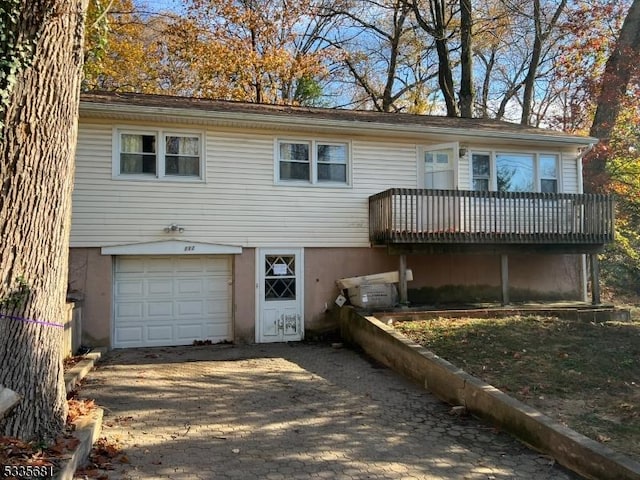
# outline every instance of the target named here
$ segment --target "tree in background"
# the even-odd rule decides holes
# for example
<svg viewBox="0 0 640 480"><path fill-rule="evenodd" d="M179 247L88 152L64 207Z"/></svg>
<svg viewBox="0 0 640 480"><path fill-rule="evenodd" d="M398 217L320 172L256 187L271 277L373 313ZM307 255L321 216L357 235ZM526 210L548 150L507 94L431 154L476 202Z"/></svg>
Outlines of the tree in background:
<svg viewBox="0 0 640 480"><path fill-rule="evenodd" d="M62 431L66 418L67 405L63 374L62 341L68 271L67 267L75 145L81 74L85 0L7 0L0 9L0 47L1 55L0 161L0 282L0 384L18 393L22 400L0 423L0 432L26 440L50 441Z"/></svg>
<svg viewBox="0 0 640 480"><path fill-rule="evenodd" d="M292 3L282 0L190 0L181 11L148 15L130 0L111 0L107 49L89 38L86 87L275 103L324 104L416 113L436 113L444 110L449 116L481 116L530 122L537 126L546 121L558 102L558 77L554 75L560 45L574 32L562 29L566 22L566 0L490 0L481 3L468 0L308 0Z"/></svg>
<svg viewBox="0 0 640 480"><path fill-rule="evenodd" d="M417 25L433 39L437 55L438 69L438 86L446 107L447 116L456 117L460 114L458 102L456 98L456 90L454 82L454 75L452 66L450 41L453 35L452 33L457 3L446 0L431 0L425 1L415 0L410 3L416 19Z"/></svg>
<svg viewBox="0 0 640 480"><path fill-rule="evenodd" d="M605 281L619 292L626 291L635 295L640 294L640 290L637 286L640 282L640 209L640 70L638 63L640 56L640 0L633 0L605 64L603 73L595 91L595 113L589 134L600 139L600 144L584 159L585 169L585 186L589 191L617 193L618 203L616 227L617 242L609 247L604 253L603 272Z"/></svg>
<svg viewBox="0 0 640 480"><path fill-rule="evenodd" d="M608 179L607 190L616 195L616 242L607 246L602 256L602 277L605 285L617 294L640 295L640 87L636 84L629 93L622 105L615 126L607 143L607 163L606 168Z"/></svg>
<svg viewBox="0 0 640 480"><path fill-rule="evenodd" d="M170 41L167 46L169 56L190 67L190 74L181 88L190 88L194 96L213 97L263 103L299 103L306 99L296 98L296 94L310 90L297 88L299 83L325 75L322 46L318 39L326 25L320 11L323 7L321 3L310 0L291 2L284 0L194 0L188 5L186 16L172 24Z"/></svg>
<svg viewBox="0 0 640 480"><path fill-rule="evenodd" d="M436 70L428 67L426 58L431 50L415 33L415 24L411 7L402 0L365 0L332 7L331 13L336 19L340 19L341 29L331 32L331 43L342 54L337 58L345 70L342 75L336 78L336 82L348 91L353 90L352 96L344 102L359 108L371 109L384 112L401 111L416 113L425 113L430 109L426 98L429 94L425 85L437 75Z"/></svg>
<svg viewBox="0 0 640 480"><path fill-rule="evenodd" d="M165 93L180 94L173 87L182 71L182 66L171 62L166 49L168 27L179 17L174 13L167 13L151 15L139 10L131 0L90 0L88 9L85 36L85 58L83 88L87 90L114 90L126 92Z"/></svg>
<svg viewBox="0 0 640 480"><path fill-rule="evenodd" d="M323 0L304 0L297 2L281 0L193 0L185 3L183 13L168 12L152 15L147 14L130 0L115 0L106 4L93 0L89 18L107 18L106 45L93 40L103 38L101 21L90 23L91 28L87 30L88 40L85 88L148 93L160 93L185 96L247 101L256 103L313 104L322 94L322 82L327 73L327 62L332 53L323 37L332 24L332 16L324 14L326 7Z"/></svg>
<svg viewBox="0 0 640 480"><path fill-rule="evenodd" d="M607 160L610 140L619 121L620 113L628 98L630 91L637 94L637 83L640 70L638 63L640 56L640 0L634 0L626 16L610 54L605 65L603 74L600 80L594 117L589 134L600 139L600 143L597 147L585 160L585 172L587 190L596 191L606 190L608 182Z"/></svg>

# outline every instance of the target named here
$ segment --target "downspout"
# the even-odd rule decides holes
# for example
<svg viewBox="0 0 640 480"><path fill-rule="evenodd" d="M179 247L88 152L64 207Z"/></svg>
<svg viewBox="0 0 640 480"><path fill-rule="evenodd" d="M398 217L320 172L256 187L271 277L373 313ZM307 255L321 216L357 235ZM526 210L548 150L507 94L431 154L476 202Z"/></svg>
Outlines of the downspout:
<svg viewBox="0 0 640 480"><path fill-rule="evenodd" d="M584 157L594 149L596 145L595 143L591 143L586 149L579 153L579 154L576 158L578 173L578 193L582 194L584 192L583 169L583 165L582 161Z"/></svg>
<svg viewBox="0 0 640 480"><path fill-rule="evenodd" d="M583 168L583 163L582 161L585 156L595 148L596 143L591 143L587 148L580 152L576 159L578 175L578 193L584 193ZM588 283L587 260L587 254L581 254L581 271L582 293L582 298L584 302L589 302L588 293Z"/></svg>

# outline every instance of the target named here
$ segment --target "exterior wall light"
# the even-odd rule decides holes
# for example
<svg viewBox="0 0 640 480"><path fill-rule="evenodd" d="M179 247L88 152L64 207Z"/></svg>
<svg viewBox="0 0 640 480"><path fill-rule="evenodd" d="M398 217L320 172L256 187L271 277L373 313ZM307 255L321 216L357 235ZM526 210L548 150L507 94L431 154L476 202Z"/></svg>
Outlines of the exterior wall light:
<svg viewBox="0 0 640 480"><path fill-rule="evenodd" d="M169 233L182 233L184 232L184 228L179 226L176 224L172 224L167 227L164 228L164 232Z"/></svg>

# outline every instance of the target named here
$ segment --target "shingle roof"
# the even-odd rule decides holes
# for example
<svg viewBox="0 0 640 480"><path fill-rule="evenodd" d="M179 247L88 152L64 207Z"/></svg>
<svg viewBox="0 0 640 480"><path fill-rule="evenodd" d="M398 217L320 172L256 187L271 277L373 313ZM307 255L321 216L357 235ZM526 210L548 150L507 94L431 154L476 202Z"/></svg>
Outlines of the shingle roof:
<svg viewBox="0 0 640 480"><path fill-rule="evenodd" d="M262 115L279 117L295 117L321 123L325 121L340 121L399 126L404 125L418 127L470 130L499 133L509 135L532 135L553 138L570 138L587 143L593 139L571 135L557 131L532 127L498 120L474 118L474 119L439 116L357 110L259 104L242 102L171 96L130 93L98 92L91 92L80 95L82 104L97 104L112 105L116 108L121 105L156 108L166 108L193 111Z"/></svg>

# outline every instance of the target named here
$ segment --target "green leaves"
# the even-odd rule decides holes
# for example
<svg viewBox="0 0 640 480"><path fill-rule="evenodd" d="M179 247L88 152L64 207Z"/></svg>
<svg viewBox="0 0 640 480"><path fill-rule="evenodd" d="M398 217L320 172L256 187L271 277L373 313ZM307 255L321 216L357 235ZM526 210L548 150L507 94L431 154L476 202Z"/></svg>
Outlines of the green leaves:
<svg viewBox="0 0 640 480"><path fill-rule="evenodd" d="M10 294L0 300L0 310L11 310L20 306L26 301L30 293L30 286L22 276L18 276L15 281L16 285Z"/></svg>
<svg viewBox="0 0 640 480"><path fill-rule="evenodd" d="M42 25L35 25L33 36L24 35L25 30L21 24L22 8L29 8L19 0L5 0L0 8L0 140L3 136L5 116L12 92L18 79L20 72L27 68L31 65ZM49 12L45 11L41 14L46 18ZM21 30L23 35L18 34Z"/></svg>

